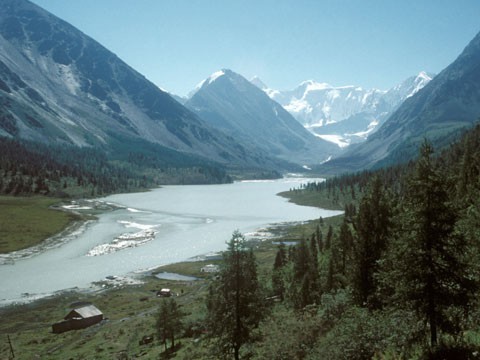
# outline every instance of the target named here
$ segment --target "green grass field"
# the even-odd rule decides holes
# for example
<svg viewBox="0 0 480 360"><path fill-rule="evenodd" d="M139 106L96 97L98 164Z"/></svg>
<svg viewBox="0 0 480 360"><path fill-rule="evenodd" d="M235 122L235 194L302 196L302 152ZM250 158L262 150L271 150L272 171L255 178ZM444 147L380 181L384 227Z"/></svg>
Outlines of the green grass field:
<svg viewBox="0 0 480 360"><path fill-rule="evenodd" d="M289 199L289 201L298 205L304 206L308 206L317 207L330 210L344 210L344 201L340 202L335 200L328 197L325 191L320 192L312 191L286 191L278 194L280 196Z"/></svg>
<svg viewBox="0 0 480 360"><path fill-rule="evenodd" d="M73 214L61 211L49 209L50 206L60 201L59 199L43 197L24 197L0 196L0 253L5 253L30 247L61 231L67 227L69 223L80 218Z"/></svg>

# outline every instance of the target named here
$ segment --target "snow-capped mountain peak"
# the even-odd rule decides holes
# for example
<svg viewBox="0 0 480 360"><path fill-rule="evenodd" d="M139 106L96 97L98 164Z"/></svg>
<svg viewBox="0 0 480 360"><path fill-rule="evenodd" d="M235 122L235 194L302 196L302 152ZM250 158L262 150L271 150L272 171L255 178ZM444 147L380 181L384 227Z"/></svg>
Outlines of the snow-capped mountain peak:
<svg viewBox="0 0 480 360"><path fill-rule="evenodd" d="M303 82L302 82L298 88L304 88L306 93L307 92L322 90L331 89L332 87L330 84L326 83L321 83L317 82L314 80L308 80Z"/></svg>
<svg viewBox="0 0 480 360"><path fill-rule="evenodd" d="M207 78L198 83L195 87L187 96L187 98L190 98L194 96L203 86L208 85L212 83L216 80L222 76L224 76L226 72L230 71L229 70L223 69L213 73Z"/></svg>
<svg viewBox="0 0 480 360"><path fill-rule="evenodd" d="M429 81L433 79L433 75L431 75L424 71L422 71L417 75L417 79L419 78L423 79L427 81Z"/></svg>
<svg viewBox="0 0 480 360"><path fill-rule="evenodd" d="M431 81L433 77L433 75L431 76L426 72L425 71L421 71L416 77L413 82L414 86L414 87L410 93L405 97L407 98L412 96L415 94Z"/></svg>
<svg viewBox="0 0 480 360"><path fill-rule="evenodd" d="M260 153L273 154L280 159L304 164L318 161L319 154L325 154L325 158L336 153L340 150L330 143L315 137L307 130L280 105L271 99L265 92L258 88L259 82L257 78L256 85L239 74L229 70L224 70L220 73L216 73L208 78L202 86L186 103L187 107L210 125L248 144L251 149L257 149Z"/></svg>
<svg viewBox="0 0 480 360"><path fill-rule="evenodd" d="M224 75L225 75L225 70L220 70L216 72L215 72L206 80L207 84L210 84L220 77Z"/></svg>
<svg viewBox="0 0 480 360"><path fill-rule="evenodd" d="M352 142L363 141L380 126L387 117L406 99L415 94L431 81L434 76L422 70L418 75L409 78L387 91L376 89L366 89L355 85L341 86L333 86L327 83L310 80L304 81L291 91L277 91L264 86L259 86L269 97L278 102L308 129L316 135L343 147Z"/></svg>

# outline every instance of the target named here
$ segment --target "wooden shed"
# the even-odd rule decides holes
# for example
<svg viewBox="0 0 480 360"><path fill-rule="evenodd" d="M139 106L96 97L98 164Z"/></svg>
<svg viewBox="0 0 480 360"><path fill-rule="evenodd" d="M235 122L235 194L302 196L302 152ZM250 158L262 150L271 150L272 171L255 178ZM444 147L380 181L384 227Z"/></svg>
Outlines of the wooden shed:
<svg viewBox="0 0 480 360"><path fill-rule="evenodd" d="M165 288L161 289L161 290L157 292L157 297L168 297L172 296L172 292L171 290L167 288Z"/></svg>
<svg viewBox="0 0 480 360"><path fill-rule="evenodd" d="M81 307L73 309L65 316L63 321L58 322L52 325L52 329L53 333L60 333L71 330L82 329L93 325L98 323L103 320L103 313L97 308L93 305L86 305Z"/></svg>

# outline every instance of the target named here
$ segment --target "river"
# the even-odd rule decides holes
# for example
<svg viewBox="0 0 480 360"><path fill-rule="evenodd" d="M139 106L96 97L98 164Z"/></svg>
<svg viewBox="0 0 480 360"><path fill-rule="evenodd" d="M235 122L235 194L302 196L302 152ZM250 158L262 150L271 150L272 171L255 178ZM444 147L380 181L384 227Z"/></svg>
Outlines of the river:
<svg viewBox="0 0 480 360"><path fill-rule="evenodd" d="M124 276L167 264L186 260L196 256L224 250L233 231L237 229L246 234L274 223L310 220L336 215L341 212L295 205L276 195L309 180L296 178L285 178L280 180L243 182L221 185L167 186L147 192L113 195L97 200L118 205L120 209L100 214L97 220L69 237L69 241L31 257L0 266L0 305L39 298L56 292L72 288L87 289L93 282L102 280L109 276ZM121 248L132 243L139 246Z"/></svg>

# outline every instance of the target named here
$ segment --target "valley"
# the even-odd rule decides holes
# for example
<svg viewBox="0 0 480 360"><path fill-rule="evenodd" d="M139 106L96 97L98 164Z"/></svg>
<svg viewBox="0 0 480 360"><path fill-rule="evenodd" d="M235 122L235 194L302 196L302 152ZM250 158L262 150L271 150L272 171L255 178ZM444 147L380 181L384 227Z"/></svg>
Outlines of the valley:
<svg viewBox="0 0 480 360"><path fill-rule="evenodd" d="M0 359L274 359L423 360L476 359L480 351L480 272L479 268L480 204L480 34L475 16L479 4L400 3L330 2L252 2L247 9L241 2L148 2L134 5L113 0L62 3L49 0L0 0L0 317Z"/></svg>
<svg viewBox="0 0 480 360"><path fill-rule="evenodd" d="M114 195L94 201L85 202L84 206L63 205L74 212L90 214L94 211L97 219L72 233L63 236L66 240L44 251L40 250L37 254L31 254L23 259L14 253L2 255L5 263L14 263L14 266L0 266L2 285L0 292L0 303L4 304L46 296L55 292L77 287L83 289L109 275L124 276L147 269L223 250L231 229L238 229L245 233L251 233L270 224L305 220L336 215L341 211L335 212L306 207L299 207L276 196L278 192L297 186L307 180L299 178L287 178L279 180L243 182L221 185L166 186L148 192ZM101 252L97 249L114 243L116 239L134 235L147 230L154 232L148 242L137 240L135 245ZM8 276L14 269L15 277ZM61 277L57 271L62 268ZM80 274L78 268L84 269Z"/></svg>

